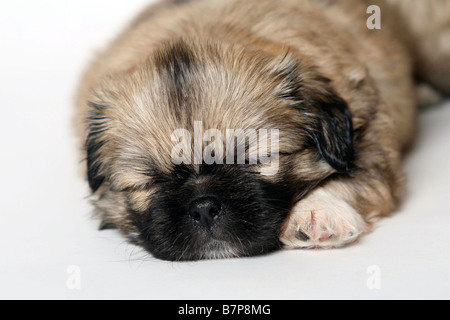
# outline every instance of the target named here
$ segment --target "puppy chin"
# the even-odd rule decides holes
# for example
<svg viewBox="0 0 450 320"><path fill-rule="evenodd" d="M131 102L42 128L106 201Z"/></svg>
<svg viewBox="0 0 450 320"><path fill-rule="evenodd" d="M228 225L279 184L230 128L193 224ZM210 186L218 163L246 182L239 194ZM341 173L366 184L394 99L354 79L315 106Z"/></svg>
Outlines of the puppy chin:
<svg viewBox="0 0 450 320"><path fill-rule="evenodd" d="M207 245L205 250L200 259L222 259L233 258L242 256L242 255L237 248L233 248L229 243L218 241L213 240L209 245Z"/></svg>

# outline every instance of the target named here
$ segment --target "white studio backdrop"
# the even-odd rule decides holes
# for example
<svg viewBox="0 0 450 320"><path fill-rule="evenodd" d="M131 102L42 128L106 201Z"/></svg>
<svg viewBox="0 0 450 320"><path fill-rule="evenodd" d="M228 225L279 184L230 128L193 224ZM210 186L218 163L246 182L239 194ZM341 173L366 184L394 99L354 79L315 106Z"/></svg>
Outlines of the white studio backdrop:
<svg viewBox="0 0 450 320"><path fill-rule="evenodd" d="M105 46L148 1L137 0L119 1L93 0L87 1L3 1L0 13L0 178L0 298L71 299L248 299L445 298L450 297L450 237L448 231L450 224L450 145L447 140L450 135L450 102L421 113L418 143L407 162L408 196L399 213L380 222L373 233L365 237L358 243L343 249L331 251L288 251L257 258L180 263L169 263L156 260L129 244L115 231L100 232L96 230L98 222L91 219L87 184L79 173L78 152L71 128L75 92L81 73L95 52Z"/></svg>

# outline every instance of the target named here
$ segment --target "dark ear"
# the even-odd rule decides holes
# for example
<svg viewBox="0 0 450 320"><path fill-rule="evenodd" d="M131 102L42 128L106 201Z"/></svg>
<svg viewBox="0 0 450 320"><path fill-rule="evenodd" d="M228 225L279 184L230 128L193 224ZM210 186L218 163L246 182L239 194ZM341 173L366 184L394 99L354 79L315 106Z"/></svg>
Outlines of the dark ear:
<svg viewBox="0 0 450 320"><path fill-rule="evenodd" d="M101 147L94 139L88 137L87 142L86 151L87 149L87 169L88 181L91 189L94 194L104 182L104 176L100 172L100 168L99 157L98 152Z"/></svg>
<svg viewBox="0 0 450 320"><path fill-rule="evenodd" d="M308 134L315 144L321 156L336 170L341 173L345 173L350 171L354 157L353 140L353 128L351 114L347 104L343 99L336 94L332 88L327 86L318 92L313 93L310 97L306 96L305 104L310 106L314 111L312 118L312 124L308 130Z"/></svg>
<svg viewBox="0 0 450 320"><path fill-rule="evenodd" d="M317 73L315 68L305 66L295 60L282 69L281 75L285 84L282 90L281 98L290 100L301 113L302 127L306 135L317 148L321 156L337 171L343 173L350 171L354 157L353 142L353 128L351 114L347 104L334 90L331 86L331 81Z"/></svg>
<svg viewBox="0 0 450 320"><path fill-rule="evenodd" d="M105 122L105 118L101 116L100 112L104 107L93 103L89 103L91 114L87 120L88 130L89 130L86 142L87 162L87 174L90 187L93 193L97 191L103 183L105 179L104 175L101 172L101 166L100 151L104 145L102 137L106 127Z"/></svg>

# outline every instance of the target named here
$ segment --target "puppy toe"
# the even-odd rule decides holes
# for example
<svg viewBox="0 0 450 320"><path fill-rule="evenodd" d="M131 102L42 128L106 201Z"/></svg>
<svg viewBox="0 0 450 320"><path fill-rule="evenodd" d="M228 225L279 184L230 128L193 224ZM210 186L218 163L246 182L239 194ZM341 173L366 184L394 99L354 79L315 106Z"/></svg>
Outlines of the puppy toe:
<svg viewBox="0 0 450 320"><path fill-rule="evenodd" d="M306 242L306 241L310 240L310 237L305 233L301 230L299 229L295 234L295 238L299 240L300 241Z"/></svg>

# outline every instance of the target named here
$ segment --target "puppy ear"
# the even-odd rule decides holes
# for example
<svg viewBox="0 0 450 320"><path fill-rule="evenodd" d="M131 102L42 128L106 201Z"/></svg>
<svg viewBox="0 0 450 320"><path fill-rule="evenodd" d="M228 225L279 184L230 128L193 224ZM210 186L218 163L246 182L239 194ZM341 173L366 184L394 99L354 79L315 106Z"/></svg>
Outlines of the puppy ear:
<svg viewBox="0 0 450 320"><path fill-rule="evenodd" d="M350 171L354 157L353 140L353 125L350 111L347 104L342 98L337 95L330 86L322 87L320 91L311 92L310 95L305 97L305 105L314 110L313 114L308 116L313 124L307 127L307 134L314 142L321 156L336 170L341 173L345 173Z"/></svg>
<svg viewBox="0 0 450 320"><path fill-rule="evenodd" d="M320 154L332 168L342 173L348 172L351 168L354 156L353 143L353 128L351 114L347 104L334 90L331 86L331 81L317 73L317 69L307 65L307 62L301 64L292 54L288 53L283 58L277 65L276 73L278 77L282 79L283 85L279 97L288 101L301 112L300 121L306 135L317 148Z"/></svg>
<svg viewBox="0 0 450 320"><path fill-rule="evenodd" d="M92 193L96 192L104 182L105 178L101 171L100 152L104 144L101 138L105 130L105 118L101 116L100 112L104 107L100 105L92 103L88 103L91 109L91 114L87 120L89 133L86 141L87 163L87 172L88 180Z"/></svg>

